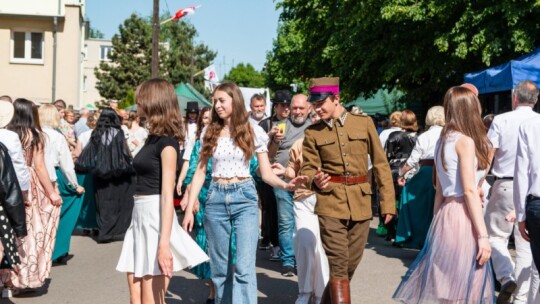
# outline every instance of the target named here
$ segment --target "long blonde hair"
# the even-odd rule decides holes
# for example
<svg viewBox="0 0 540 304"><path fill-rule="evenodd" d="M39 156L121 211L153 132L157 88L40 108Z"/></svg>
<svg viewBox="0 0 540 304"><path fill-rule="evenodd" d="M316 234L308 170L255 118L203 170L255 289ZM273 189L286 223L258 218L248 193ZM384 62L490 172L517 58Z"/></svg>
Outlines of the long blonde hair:
<svg viewBox="0 0 540 304"><path fill-rule="evenodd" d="M444 99L444 110L446 123L441 133L441 139L442 143L441 152L441 158L443 162L443 167L446 171L446 165L444 161L444 147L445 141L449 133L455 131L459 132L473 139L475 146L475 152L478 162L478 169L485 170L489 164L489 151L491 145L487 137L486 130L481 117L481 108L480 103L477 97L471 90L460 86L456 86L449 89L446 93Z"/></svg>
<svg viewBox="0 0 540 304"><path fill-rule="evenodd" d="M238 86L232 82L224 82L215 88L214 93L218 91L224 92L232 98L232 110L230 132L233 139L234 145L240 148L244 154L246 160L250 160L254 153L254 132L248 120L248 114L246 110L242 94ZM201 150L201 155L205 158L211 157L217 145L217 141L221 131L225 124L224 120L220 118L217 114L214 103L212 110L211 122L208 126L203 138L203 146Z"/></svg>

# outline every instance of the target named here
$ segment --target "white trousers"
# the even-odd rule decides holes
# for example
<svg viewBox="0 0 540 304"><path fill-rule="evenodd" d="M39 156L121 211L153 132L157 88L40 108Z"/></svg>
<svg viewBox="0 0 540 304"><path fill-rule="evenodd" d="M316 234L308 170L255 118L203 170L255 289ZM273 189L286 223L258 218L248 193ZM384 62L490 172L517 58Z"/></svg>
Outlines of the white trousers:
<svg viewBox="0 0 540 304"><path fill-rule="evenodd" d="M506 221L505 217L514 210L513 197L513 180L496 180L492 187L489 202L486 207L485 218L490 244L492 248L492 262L496 277L502 285L512 280L516 282L518 287L514 294L514 303L527 303L527 299L531 285L532 261L532 255L529 243L523 239L516 224ZM508 249L508 239L515 230L514 234L516 250L516 262L514 263Z"/></svg>
<svg viewBox="0 0 540 304"><path fill-rule="evenodd" d="M316 201L316 194L312 195L294 202L294 213L296 226L295 230L294 245L294 249L297 263L299 296L295 304L307 304L310 298L316 299L314 301L320 300L326 285L329 279L329 271L328 260L322 245L320 234L318 217L314 212Z"/></svg>

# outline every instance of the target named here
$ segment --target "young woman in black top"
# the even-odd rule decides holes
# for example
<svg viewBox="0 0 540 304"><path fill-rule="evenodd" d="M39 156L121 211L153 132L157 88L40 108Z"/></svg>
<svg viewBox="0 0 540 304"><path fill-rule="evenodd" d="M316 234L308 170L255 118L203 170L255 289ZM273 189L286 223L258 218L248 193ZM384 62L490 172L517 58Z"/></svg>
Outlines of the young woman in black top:
<svg viewBox="0 0 540 304"><path fill-rule="evenodd" d="M137 176L134 207L131 224L126 233L121 255L117 267L118 271L127 273L131 303L164 303L165 294L173 271L178 271L187 267L192 267L208 260L207 256L180 226L174 211L173 200L177 159L179 152L179 144L183 141L182 120L174 88L171 84L162 79L155 78L144 82L137 89L135 97L138 109L138 115L147 119L149 135L144 145L134 159L133 163Z"/></svg>

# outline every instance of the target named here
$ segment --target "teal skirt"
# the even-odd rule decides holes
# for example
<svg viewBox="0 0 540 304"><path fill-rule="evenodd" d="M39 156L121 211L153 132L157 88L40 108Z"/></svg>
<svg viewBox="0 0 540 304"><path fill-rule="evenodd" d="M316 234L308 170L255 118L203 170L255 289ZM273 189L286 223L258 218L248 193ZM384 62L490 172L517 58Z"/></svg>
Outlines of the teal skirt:
<svg viewBox="0 0 540 304"><path fill-rule="evenodd" d="M401 198L399 204L399 215L395 243L406 248L421 249L424 245L429 228L433 218L433 210L434 206L435 190L432 183L432 166L421 166L418 173L406 183L402 190Z"/></svg>
<svg viewBox="0 0 540 304"><path fill-rule="evenodd" d="M72 187L68 185L66 180L61 170L56 168L57 184L62 200L62 204L55 245L52 257L52 260L55 260L63 255L67 254L69 252L71 236L78 220L82 202L82 197L78 195Z"/></svg>
<svg viewBox="0 0 540 304"><path fill-rule="evenodd" d="M76 227L76 228L81 229L97 229L96 212L95 194L93 183L93 176L89 173L87 174L77 174L78 183L85 188L85 192L82 197L82 204Z"/></svg>

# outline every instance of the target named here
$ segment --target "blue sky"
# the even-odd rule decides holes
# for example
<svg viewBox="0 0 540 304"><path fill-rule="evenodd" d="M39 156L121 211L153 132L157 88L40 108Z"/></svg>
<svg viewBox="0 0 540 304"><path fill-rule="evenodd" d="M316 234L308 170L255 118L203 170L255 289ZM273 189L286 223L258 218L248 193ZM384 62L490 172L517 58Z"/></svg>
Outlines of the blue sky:
<svg viewBox="0 0 540 304"><path fill-rule="evenodd" d="M184 17L195 26L198 32L198 36L194 41L205 44L218 53L214 63L220 77L229 71L232 66L242 62L252 64L257 70L261 70L265 62L266 54L272 47L272 41L277 35L277 26L279 13L275 8L274 0L236 0L232 1L218 0L196 0L186 1L160 0L160 12L170 11L172 16L178 9L194 5L202 5L193 16ZM104 33L106 39L110 39L114 34L118 33L118 26L134 12L144 17L152 15L153 0L86 0L86 16L91 22L92 27Z"/></svg>

